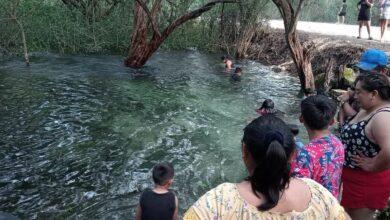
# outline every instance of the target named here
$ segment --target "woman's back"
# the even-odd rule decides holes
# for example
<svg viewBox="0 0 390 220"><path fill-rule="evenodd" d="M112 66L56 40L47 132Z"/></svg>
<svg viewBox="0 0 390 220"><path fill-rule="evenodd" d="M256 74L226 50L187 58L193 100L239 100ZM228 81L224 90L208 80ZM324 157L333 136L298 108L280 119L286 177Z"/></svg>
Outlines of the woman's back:
<svg viewBox="0 0 390 220"><path fill-rule="evenodd" d="M312 180L308 179L291 179L290 188L286 189L278 205L268 211L260 211L256 208L257 202L261 202L262 195L258 198L252 193L244 186L240 186L240 184L224 183L209 191L196 202L185 214L184 219L190 220L193 219L317 219L347 219L346 215L343 209L338 202L324 187Z"/></svg>

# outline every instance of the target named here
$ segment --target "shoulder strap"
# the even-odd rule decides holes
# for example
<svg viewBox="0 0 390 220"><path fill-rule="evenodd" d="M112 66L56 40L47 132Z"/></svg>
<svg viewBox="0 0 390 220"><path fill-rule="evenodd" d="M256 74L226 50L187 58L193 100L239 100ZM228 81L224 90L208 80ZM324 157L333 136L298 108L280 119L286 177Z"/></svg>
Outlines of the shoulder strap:
<svg viewBox="0 0 390 220"><path fill-rule="evenodd" d="M366 120L366 124L377 114L381 112L390 112L390 107L384 107L379 109Z"/></svg>

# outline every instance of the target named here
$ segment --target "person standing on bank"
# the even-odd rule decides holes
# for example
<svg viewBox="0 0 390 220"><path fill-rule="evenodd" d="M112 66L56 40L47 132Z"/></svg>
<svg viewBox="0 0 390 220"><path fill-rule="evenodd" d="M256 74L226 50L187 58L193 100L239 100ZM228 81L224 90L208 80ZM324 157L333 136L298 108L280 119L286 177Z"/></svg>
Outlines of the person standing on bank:
<svg viewBox="0 0 390 220"><path fill-rule="evenodd" d="M342 176L343 188L341 204L351 216L355 220L365 220L374 219L374 214L377 209L381 210L387 207L387 202L390 195L390 90L390 78L382 74L374 73L362 75L357 77L356 81L355 96L360 104L361 109L356 115L345 121L341 128L340 137L346 147L345 152L345 161Z"/></svg>
<svg viewBox="0 0 390 220"><path fill-rule="evenodd" d="M359 11L358 17L359 29L359 34L357 38L360 39L361 37L361 30L364 25L365 27L366 25L369 38L367 39L371 40L373 39L371 36L370 28L371 24L371 8L374 4L373 5L373 0L360 0L357 5L357 7Z"/></svg>
<svg viewBox="0 0 390 220"><path fill-rule="evenodd" d="M346 0L343 0L343 3L341 8L340 9L338 16L338 23L344 24L345 20L346 13L347 11L347 7Z"/></svg>
<svg viewBox="0 0 390 220"><path fill-rule="evenodd" d="M380 5L380 18L381 36L380 40L383 44L384 40L384 37L387 29L388 23L388 22L390 19L390 0L381 0Z"/></svg>

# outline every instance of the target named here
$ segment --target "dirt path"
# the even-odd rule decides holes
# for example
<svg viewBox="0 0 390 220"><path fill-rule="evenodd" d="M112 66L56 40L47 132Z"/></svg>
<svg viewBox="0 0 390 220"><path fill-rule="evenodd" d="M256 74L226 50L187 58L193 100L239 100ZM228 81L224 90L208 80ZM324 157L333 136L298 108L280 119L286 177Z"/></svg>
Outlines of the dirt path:
<svg viewBox="0 0 390 220"><path fill-rule="evenodd" d="M358 62L363 52L369 48L375 48L390 52L390 42L382 43L377 40L356 39L357 26L351 25L344 25L308 22L298 22L299 38L302 44L312 57L311 61L314 74L317 75L330 71L338 74L340 65L353 64ZM285 38L282 21L271 20L268 28L266 27L258 32L247 52L247 57L251 59L257 60L265 64L273 66L277 69L286 70L294 74L296 73L295 66L291 58L289 49L285 41ZM390 38L390 29L388 34Z"/></svg>
<svg viewBox="0 0 390 220"><path fill-rule="evenodd" d="M347 36L351 38L355 38L356 40L361 41L367 41L368 35L365 27L363 27L362 32L362 39L356 39L358 35L358 25L350 25L331 23L308 22L304 21L299 21L297 27L298 31L303 31L309 33L314 33L323 35L334 36ZM379 42L380 36L380 27L374 26L371 29L371 35L374 39L373 42ZM270 27L276 29L284 29L283 20L270 20L269 23ZM385 35L385 44L390 44L390 29L388 29Z"/></svg>

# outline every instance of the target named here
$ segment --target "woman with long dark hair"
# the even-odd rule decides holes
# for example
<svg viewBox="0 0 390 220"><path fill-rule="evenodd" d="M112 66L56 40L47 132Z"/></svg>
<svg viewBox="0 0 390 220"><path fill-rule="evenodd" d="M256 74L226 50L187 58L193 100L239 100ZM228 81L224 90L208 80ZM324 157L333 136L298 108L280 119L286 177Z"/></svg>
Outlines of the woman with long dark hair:
<svg viewBox="0 0 390 220"><path fill-rule="evenodd" d="M266 115L253 120L244 130L244 135L242 141L242 158L248 172L248 177L238 184L230 183L224 183L211 190L205 194L196 202L192 206L184 215L184 219L188 220L197 219L233 219L336 219L347 219L349 218L332 194L319 184L312 180L303 178L294 178L290 177L290 166L289 160L295 149L293 136L288 126L280 119L272 115Z"/></svg>

